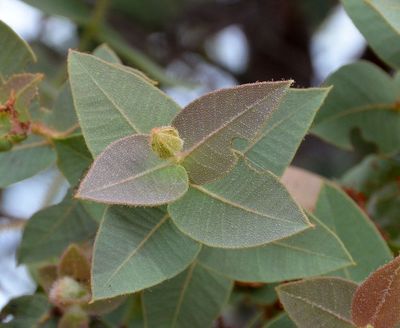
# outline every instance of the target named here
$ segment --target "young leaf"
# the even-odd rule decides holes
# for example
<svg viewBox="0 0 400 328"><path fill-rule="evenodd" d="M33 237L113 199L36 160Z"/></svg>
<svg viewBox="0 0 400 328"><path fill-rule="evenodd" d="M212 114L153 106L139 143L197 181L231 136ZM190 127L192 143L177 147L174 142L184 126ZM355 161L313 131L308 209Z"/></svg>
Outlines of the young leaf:
<svg viewBox="0 0 400 328"><path fill-rule="evenodd" d="M351 257L337 236L314 216L310 214L309 218L316 228L306 230L294 236L260 247L244 249L232 250L204 247L199 256L199 262L205 266L232 279L241 281L264 282L276 282L318 275L354 264Z"/></svg>
<svg viewBox="0 0 400 328"><path fill-rule="evenodd" d="M326 183L321 190L316 207L315 213L317 217L327 225L330 229L336 233L350 253L357 265L342 270L330 273L330 275L338 275L358 282L362 281L374 270L388 261L392 259L392 255L386 243L373 223L347 195L337 187L331 184Z"/></svg>
<svg viewBox="0 0 400 328"><path fill-rule="evenodd" d="M2 21L0 21L0 33L1 47L2 51L0 53L0 77L5 78L15 73L22 72L28 63L36 61L36 57L27 43L23 40L9 27Z"/></svg>
<svg viewBox="0 0 400 328"><path fill-rule="evenodd" d="M400 257L398 257L371 274L356 290L352 303L352 317L355 324L363 327L369 325L375 328L394 328L400 321Z"/></svg>
<svg viewBox="0 0 400 328"><path fill-rule="evenodd" d="M305 135L308 131L316 113L322 104L330 90L329 88L315 88L311 89L290 89L283 99L278 109L273 112L262 132L240 151L252 162L262 169L269 170L276 175L281 176L285 168L289 165Z"/></svg>
<svg viewBox="0 0 400 328"><path fill-rule="evenodd" d="M55 139L53 140L57 154L57 163L58 167L69 182L71 186L76 186L92 162L92 158L91 154L88 149L82 135L73 135L64 139Z"/></svg>
<svg viewBox="0 0 400 328"><path fill-rule="evenodd" d="M186 193L188 186L188 178L185 170L182 166L177 165L170 161L160 159L152 150L149 143L149 137L145 135L133 135L118 140L109 145L96 159L91 168L82 182L76 195L79 198L110 204L117 204L147 206L151 206L169 203L176 200Z"/></svg>
<svg viewBox="0 0 400 328"><path fill-rule="evenodd" d="M31 177L39 172L48 168L55 163L56 155L47 139L32 135L26 141L14 146L9 152L0 152L0 187L3 188L9 185L27 178Z"/></svg>
<svg viewBox="0 0 400 328"><path fill-rule="evenodd" d="M184 196L176 202L169 205L168 211L178 228L195 240L210 246L225 248L234 248L249 247L266 244L293 235L312 226L303 212L276 177L267 171L261 172L256 171L249 166L244 159L241 159L235 168L225 177L212 183L201 186L197 185L192 185Z"/></svg>
<svg viewBox="0 0 400 328"><path fill-rule="evenodd" d="M352 130L359 129L363 138L367 141L375 143L383 153L397 152L400 148L400 135L398 131L400 124L400 117L397 104L399 91L393 80L384 71L370 63L361 61L354 64L344 66L330 76L324 84L334 86L316 117L312 131L321 138L339 147L347 149L352 149L350 134Z"/></svg>
<svg viewBox="0 0 400 328"><path fill-rule="evenodd" d="M92 291L94 300L109 298L120 295L132 293L157 284L172 277L183 270L193 261L200 249L200 245L179 232L170 220L169 215L159 208L143 208L109 207L101 224L95 241L92 274Z"/></svg>
<svg viewBox="0 0 400 328"><path fill-rule="evenodd" d="M57 256L71 243L86 240L94 235L98 224L91 217L79 201L71 200L68 194L66 198L62 203L44 209L36 213L28 222L24 230L22 241L18 251L18 261L21 263L28 263L37 262Z"/></svg>
<svg viewBox="0 0 400 328"><path fill-rule="evenodd" d="M186 107L175 117L172 124L179 132L180 137L184 140L184 147L181 155L183 159L183 165L187 170L192 181L197 184L203 184L215 180L230 171L237 162L237 158L232 149L232 143L235 138L242 138L249 141L253 139L264 125L267 119L278 107L284 95L287 91L292 81L285 81L281 82L266 82L242 85L237 87L215 91L197 99Z"/></svg>
<svg viewBox="0 0 400 328"><path fill-rule="evenodd" d="M112 142L126 136L139 133L149 133L153 127L167 125L181 108L166 95L142 78L121 66L109 63L93 56L72 51L69 55L69 74L75 106L86 142L92 154L96 156L108 145Z"/></svg>
<svg viewBox="0 0 400 328"><path fill-rule="evenodd" d="M48 294L51 288L54 283L58 278L58 270L57 265L53 264L47 264L38 268L37 273L37 280L38 284L42 287L44 291Z"/></svg>
<svg viewBox="0 0 400 328"><path fill-rule="evenodd" d="M34 295L24 296L13 299L1 310L0 315L0 324L2 328L17 328L34 327L38 327L42 318L50 311L50 305L47 300L47 297L42 294L36 294ZM6 323L1 322L5 319L10 319L11 315L11 321Z"/></svg>
<svg viewBox="0 0 400 328"><path fill-rule="evenodd" d="M354 282L347 281L340 278L327 278L317 278L284 284L277 287L278 295L286 311L299 328L355 328L352 322L350 313L351 307L351 301L357 286Z"/></svg>
<svg viewBox="0 0 400 328"><path fill-rule="evenodd" d="M200 265L195 261L189 268L175 277L157 286L145 290L142 297L145 319L145 326L149 328L165 328L169 327L174 328L185 328L189 326L195 328L211 327L213 321L219 314L223 306L227 301L233 285L231 281L208 270Z"/></svg>
<svg viewBox="0 0 400 328"><path fill-rule="evenodd" d="M357 27L367 40L369 44L379 57L394 68L400 69L400 8L397 0L342 0L344 7L346 11Z"/></svg>
<svg viewBox="0 0 400 328"><path fill-rule="evenodd" d="M58 271L59 277L68 276L72 278L77 281L88 283L90 279L90 263L88 259L81 249L75 244L71 244L65 251L61 257L58 267Z"/></svg>

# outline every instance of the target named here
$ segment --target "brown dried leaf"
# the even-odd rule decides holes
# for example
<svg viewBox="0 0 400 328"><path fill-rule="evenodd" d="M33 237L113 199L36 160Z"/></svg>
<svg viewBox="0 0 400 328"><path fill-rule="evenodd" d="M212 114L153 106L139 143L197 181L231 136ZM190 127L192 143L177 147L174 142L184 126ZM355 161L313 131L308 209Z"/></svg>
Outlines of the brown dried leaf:
<svg viewBox="0 0 400 328"><path fill-rule="evenodd" d="M183 165L187 170L191 179L197 184L202 184L213 181L228 172L235 165L237 158L232 150L232 143L235 138L241 138L249 141L256 137L270 115L277 108L288 89L292 81L282 81L280 82L264 82L242 85L237 87L215 91L197 99L186 107L175 117L172 124L179 132L180 137L184 140L183 150L181 154Z"/></svg>
<svg viewBox="0 0 400 328"><path fill-rule="evenodd" d="M362 327L371 325L375 328L394 328L400 321L400 255L384 266L372 273L357 289L354 295L352 303L352 317L355 324Z"/></svg>

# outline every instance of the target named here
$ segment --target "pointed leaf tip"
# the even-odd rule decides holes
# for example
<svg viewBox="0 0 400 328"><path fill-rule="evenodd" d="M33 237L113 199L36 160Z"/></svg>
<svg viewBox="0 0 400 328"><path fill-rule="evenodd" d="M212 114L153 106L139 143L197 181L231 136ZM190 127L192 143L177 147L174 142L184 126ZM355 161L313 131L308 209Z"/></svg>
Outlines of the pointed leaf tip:
<svg viewBox="0 0 400 328"><path fill-rule="evenodd" d="M185 170L182 166L174 164L170 161L162 160L153 152L149 143L149 136L145 135L133 135L116 141L109 145L97 158L82 182L76 195L77 198L85 199L108 204L118 204L134 206L154 206L173 202L185 194L188 188L188 178Z"/></svg>

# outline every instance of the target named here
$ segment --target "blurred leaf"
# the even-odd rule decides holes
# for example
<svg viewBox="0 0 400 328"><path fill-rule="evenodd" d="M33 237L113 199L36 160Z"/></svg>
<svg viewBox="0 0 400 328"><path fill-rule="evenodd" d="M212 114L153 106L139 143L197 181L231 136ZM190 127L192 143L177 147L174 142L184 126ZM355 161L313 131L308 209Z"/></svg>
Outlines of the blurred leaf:
<svg viewBox="0 0 400 328"><path fill-rule="evenodd" d="M186 193L188 186L188 178L185 170L182 166L177 165L170 161L160 159L152 150L149 143L149 137L145 135L133 135L118 140L109 145L96 159L86 176L81 183L78 191L75 197L85 199L108 204L118 204L138 206L151 206L165 204L176 200Z"/></svg>
<svg viewBox="0 0 400 328"><path fill-rule="evenodd" d="M360 129L361 135L366 141L374 142L383 153L392 153L400 150L400 120L398 100L400 92L393 80L384 71L370 63L361 61L354 64L344 66L330 76L324 84L334 86L316 117L312 131L321 138L337 146L347 149L352 149L350 136L352 129Z"/></svg>
<svg viewBox="0 0 400 328"><path fill-rule="evenodd" d="M299 328L356 328L352 323L350 311L352 297L358 285L353 282L347 281L340 278L317 278L284 284L277 287L278 295L285 309Z"/></svg>
<svg viewBox="0 0 400 328"><path fill-rule="evenodd" d="M344 175L341 180L342 184L348 188L353 189L364 194L364 195L369 196L389 182L396 180L396 177L400 176L400 162L398 158L390 158L374 155L370 155L362 160L359 164L355 166Z"/></svg>
<svg viewBox="0 0 400 328"><path fill-rule="evenodd" d="M0 80L9 76L15 73L19 73L23 71L27 64L31 63L36 61L36 57L27 43L23 40L8 26L4 22L0 20L0 31L1 47L2 51L0 51Z"/></svg>
<svg viewBox="0 0 400 328"><path fill-rule="evenodd" d="M163 93L143 79L125 69L98 59L90 55L75 52L71 52L69 58L69 67L70 81L75 105L86 142L93 155L97 155L110 143L123 137L137 133L148 133L153 127L167 125L179 110L179 106Z"/></svg>
<svg viewBox="0 0 400 328"><path fill-rule="evenodd" d="M57 280L58 276L58 272L57 265L50 264L46 264L46 265L39 267L37 273L37 277L38 283L43 289L48 294L54 282Z"/></svg>
<svg viewBox="0 0 400 328"><path fill-rule="evenodd" d="M379 57L394 68L400 69L400 7L397 0L341 0L346 11L356 26L367 40L369 44Z"/></svg>
<svg viewBox="0 0 400 328"><path fill-rule="evenodd" d="M31 135L26 141L14 146L9 152L0 152L0 187L4 188L14 183L25 179L31 177L39 172L48 168L54 164L56 158L55 153L51 147L49 141L37 136Z"/></svg>
<svg viewBox="0 0 400 328"><path fill-rule="evenodd" d="M89 328L89 318L85 311L84 311L78 306L75 306L68 308L63 314L58 324L57 328Z"/></svg>
<svg viewBox="0 0 400 328"><path fill-rule="evenodd" d="M24 296L13 299L1 310L0 315L0 323L2 328L17 328L38 327L40 322L50 309L50 305L47 300L47 297L41 294L36 294L34 295ZM2 323L1 321L8 317L10 315L12 315L12 320L6 323Z"/></svg>
<svg viewBox="0 0 400 328"><path fill-rule="evenodd" d="M313 89L290 89L277 110L273 111L264 128L260 134L241 150L244 155L260 168L269 170L276 175L281 176L286 167L290 164L301 142L308 131L316 113L331 89L325 88L315 88Z"/></svg>
<svg viewBox="0 0 400 328"><path fill-rule="evenodd" d="M22 0L26 3L41 10L45 13L49 15L63 16L68 18L78 23L82 24L86 24L90 20L91 16L89 8L85 5L83 1L77 0L68 0L67 2L63 0Z"/></svg>
<svg viewBox="0 0 400 328"><path fill-rule="evenodd" d="M249 247L266 244L293 235L312 226L303 212L276 177L267 171L259 172L248 166L244 159L240 159L235 168L225 177L212 183L201 186L197 185L191 185L188 192L177 201L169 205L168 210L177 227L192 238L206 245L216 247L231 248Z"/></svg>
<svg viewBox="0 0 400 328"><path fill-rule="evenodd" d="M357 265L342 270L330 273L330 275L337 275L359 282L365 279L374 270L381 265L392 259L392 255L388 247L377 229L372 222L348 196L337 187L331 184L325 184L322 189L317 203L315 213L317 217L327 225L330 229L336 233L350 253Z"/></svg>
<svg viewBox="0 0 400 328"><path fill-rule="evenodd" d="M231 281L208 270L195 262L189 268L172 279L168 280L157 286L145 290L142 297L146 327L163 328L171 327L178 328L180 327L185 328L189 326L195 328L211 327L213 321L218 315L227 301L233 285Z"/></svg>
<svg viewBox="0 0 400 328"><path fill-rule="evenodd" d="M253 302L260 305L270 305L274 304L277 300L277 295L275 289L277 285L277 284L268 283L267 285L260 287L256 288L252 288L251 292L248 292L247 294L252 302Z"/></svg>
<svg viewBox="0 0 400 328"><path fill-rule="evenodd" d="M102 44L96 48L92 53L94 56L99 58L107 62L117 64L122 64L121 60L120 59L116 53L106 44Z"/></svg>
<svg viewBox="0 0 400 328"><path fill-rule="evenodd" d="M29 263L42 261L59 255L71 243L84 241L94 236L97 227L97 223L90 216L79 201L70 199L70 195L67 195L64 201L59 204L46 208L34 214L25 227L21 244L18 250L18 261L21 263Z"/></svg>
<svg viewBox="0 0 400 328"><path fill-rule="evenodd" d="M311 223L315 224L315 228L309 229L294 236L260 247L253 248L232 250L204 247L199 256L199 261L203 265L235 280L243 281L262 282L276 282L323 274L333 270L336 270L353 264L351 257L337 236L320 221L310 213L309 218Z"/></svg>
<svg viewBox="0 0 400 328"><path fill-rule="evenodd" d="M71 186L76 186L79 182L85 171L86 172L92 162L92 157L87 147L84 139L82 135L73 135L63 139L57 139L53 140L57 154L57 163L58 167L67 179Z"/></svg>
<svg viewBox="0 0 400 328"><path fill-rule="evenodd" d="M288 316L286 313L283 313L274 318L265 325L264 324L263 328L295 328L297 327L293 322Z"/></svg>
<svg viewBox="0 0 400 328"><path fill-rule="evenodd" d="M352 317L355 324L363 327L369 324L375 328L394 328L400 321L400 256L393 260L373 273L359 286L355 292L352 304Z"/></svg>
<svg viewBox="0 0 400 328"><path fill-rule="evenodd" d="M90 264L89 260L80 248L75 244L70 244L62 255L60 261L58 265L58 269L59 277L68 276L78 281L88 283L90 280Z"/></svg>
<svg viewBox="0 0 400 328"><path fill-rule="evenodd" d="M237 87L215 91L207 94L197 99L187 106L175 117L172 124L179 132L180 137L184 140L183 150L180 156L184 159L182 164L188 172L190 179L197 184L203 184L217 179L230 171L237 162L237 157L234 153L231 146L234 139L241 138L249 141L255 138L269 117L278 107L292 81L284 81L280 82L266 82L242 85Z"/></svg>
<svg viewBox="0 0 400 328"><path fill-rule="evenodd" d="M196 256L201 246L178 231L171 221L168 214L158 208L143 208L109 207L106 213L97 235L94 250L92 274L92 291L94 300L109 298L119 295L133 293L157 284L172 277L183 270Z"/></svg>

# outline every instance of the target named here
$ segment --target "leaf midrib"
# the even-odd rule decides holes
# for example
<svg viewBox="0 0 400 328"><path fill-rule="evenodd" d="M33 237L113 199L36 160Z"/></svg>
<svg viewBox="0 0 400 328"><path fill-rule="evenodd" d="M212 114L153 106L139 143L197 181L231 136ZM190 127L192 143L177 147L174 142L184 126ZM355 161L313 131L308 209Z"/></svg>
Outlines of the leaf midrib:
<svg viewBox="0 0 400 328"><path fill-rule="evenodd" d="M165 214L155 226L145 235L143 239L133 250L126 258L113 272L109 278L104 284L105 287L125 265L125 264L129 262L133 256L134 256L143 248L146 243L163 224L170 218L169 214Z"/></svg>

